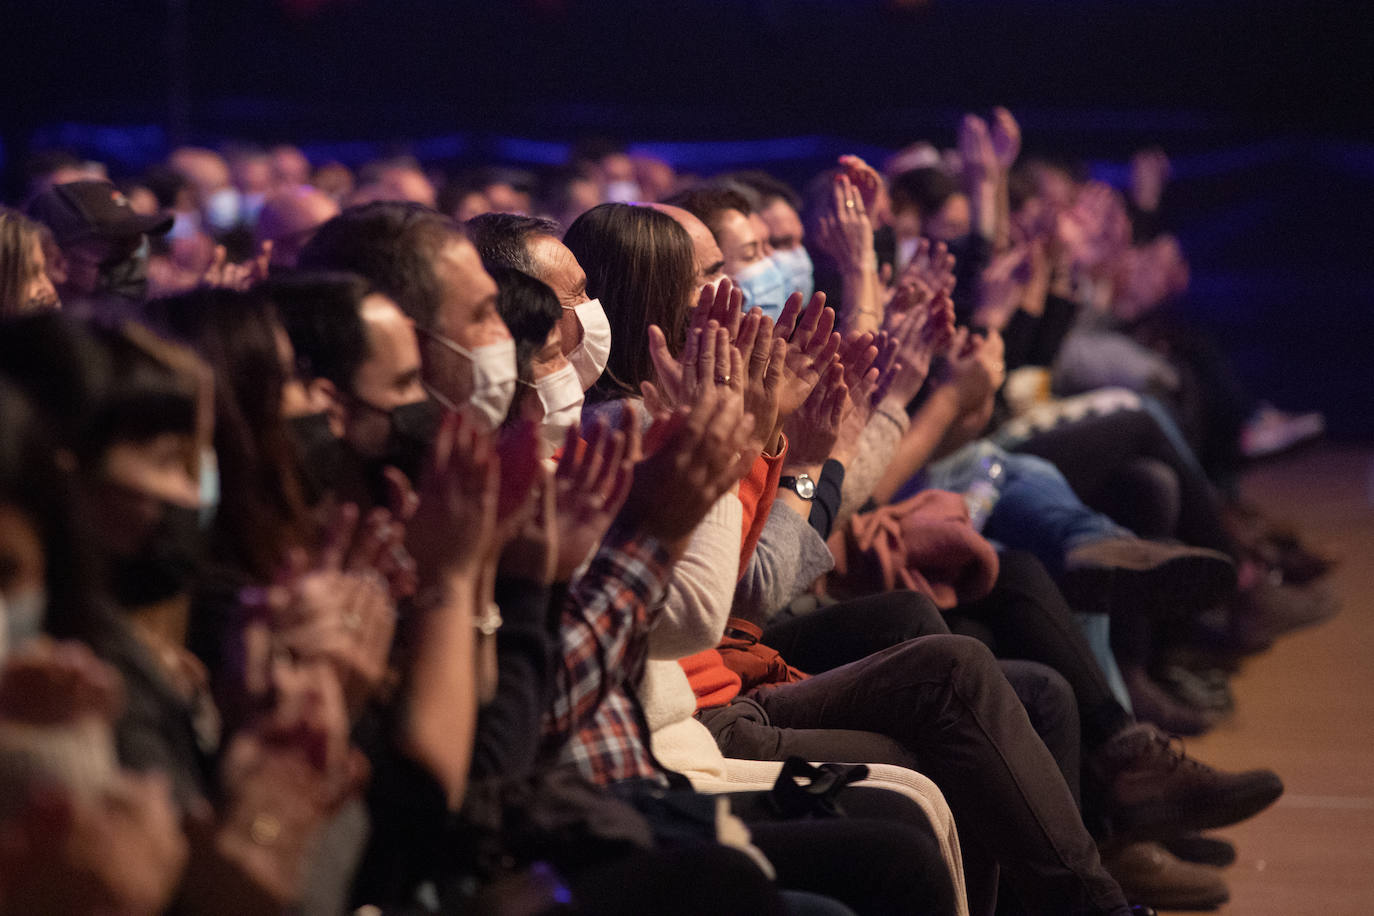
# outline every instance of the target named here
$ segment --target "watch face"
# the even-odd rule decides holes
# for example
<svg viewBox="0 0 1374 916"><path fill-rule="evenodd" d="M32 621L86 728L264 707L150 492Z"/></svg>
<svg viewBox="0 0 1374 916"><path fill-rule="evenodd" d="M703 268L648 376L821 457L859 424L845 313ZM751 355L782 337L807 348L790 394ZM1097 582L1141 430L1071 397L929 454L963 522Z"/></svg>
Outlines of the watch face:
<svg viewBox="0 0 1374 916"><path fill-rule="evenodd" d="M796 479L794 485L794 490L803 499L810 500L814 498L815 492L815 483L806 475L799 475Z"/></svg>

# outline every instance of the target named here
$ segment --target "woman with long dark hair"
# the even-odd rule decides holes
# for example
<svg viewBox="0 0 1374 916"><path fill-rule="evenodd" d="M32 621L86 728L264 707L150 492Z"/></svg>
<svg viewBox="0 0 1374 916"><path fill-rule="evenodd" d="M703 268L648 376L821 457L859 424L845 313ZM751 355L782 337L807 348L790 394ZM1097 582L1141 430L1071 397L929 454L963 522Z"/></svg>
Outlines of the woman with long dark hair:
<svg viewBox="0 0 1374 916"><path fill-rule="evenodd" d="M695 270L691 237L674 219L650 207L604 203L583 214L569 228L563 240L587 273L587 295L600 300L612 328L613 344L605 373L586 396L592 402L640 396L640 382L653 381L655 374L649 346L649 326L655 325L664 331L670 353L676 357L682 350L690 316L695 285Z"/></svg>

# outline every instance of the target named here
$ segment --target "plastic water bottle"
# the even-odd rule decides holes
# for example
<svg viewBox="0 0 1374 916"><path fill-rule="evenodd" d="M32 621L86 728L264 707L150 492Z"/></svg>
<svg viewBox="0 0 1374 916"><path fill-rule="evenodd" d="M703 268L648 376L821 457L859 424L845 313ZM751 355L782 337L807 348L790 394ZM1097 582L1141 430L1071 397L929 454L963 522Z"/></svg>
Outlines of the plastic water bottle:
<svg viewBox="0 0 1374 916"><path fill-rule="evenodd" d="M1003 482L1004 467L1001 461L994 455L988 455L980 459L978 473L966 490L964 496L973 528L980 533L1000 496L1000 489Z"/></svg>

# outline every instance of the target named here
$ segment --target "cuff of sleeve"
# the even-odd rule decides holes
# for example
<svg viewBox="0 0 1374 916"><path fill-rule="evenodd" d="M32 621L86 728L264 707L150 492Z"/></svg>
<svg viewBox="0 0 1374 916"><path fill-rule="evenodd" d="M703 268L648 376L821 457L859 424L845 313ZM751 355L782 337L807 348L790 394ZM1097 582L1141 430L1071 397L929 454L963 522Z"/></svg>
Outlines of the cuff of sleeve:
<svg viewBox="0 0 1374 916"><path fill-rule="evenodd" d="M543 627L545 622L550 601L551 589L531 580L511 578L497 578L494 589L494 598L501 611L504 626Z"/></svg>
<svg viewBox="0 0 1374 916"><path fill-rule="evenodd" d="M842 489L845 473L844 466L838 461L829 458L824 464L816 489L815 498L807 520L822 539L828 539L833 527L834 520L838 515L841 502Z"/></svg>

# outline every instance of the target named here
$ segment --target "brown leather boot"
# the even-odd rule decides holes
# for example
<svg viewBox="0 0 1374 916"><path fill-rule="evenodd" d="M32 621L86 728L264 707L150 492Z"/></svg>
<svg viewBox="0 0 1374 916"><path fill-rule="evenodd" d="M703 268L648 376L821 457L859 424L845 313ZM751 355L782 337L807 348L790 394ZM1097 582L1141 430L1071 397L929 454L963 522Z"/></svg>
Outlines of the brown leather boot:
<svg viewBox="0 0 1374 916"><path fill-rule="evenodd" d="M1215 908L1229 901L1229 891L1220 870L1211 866L1192 864L1178 859L1157 843L1138 841L1102 850L1102 864L1121 887L1127 899L1162 909L1194 910Z"/></svg>
<svg viewBox="0 0 1374 916"><path fill-rule="evenodd" d="M1094 779L1102 786L1105 812L1113 835L1124 841L1156 838L1193 830L1203 830L1227 826L1249 818L1270 805L1283 793L1283 783L1273 771L1260 769L1237 773L1222 772L1186 756L1179 742L1148 723L1138 723L1122 730L1088 758L1087 764Z"/></svg>

